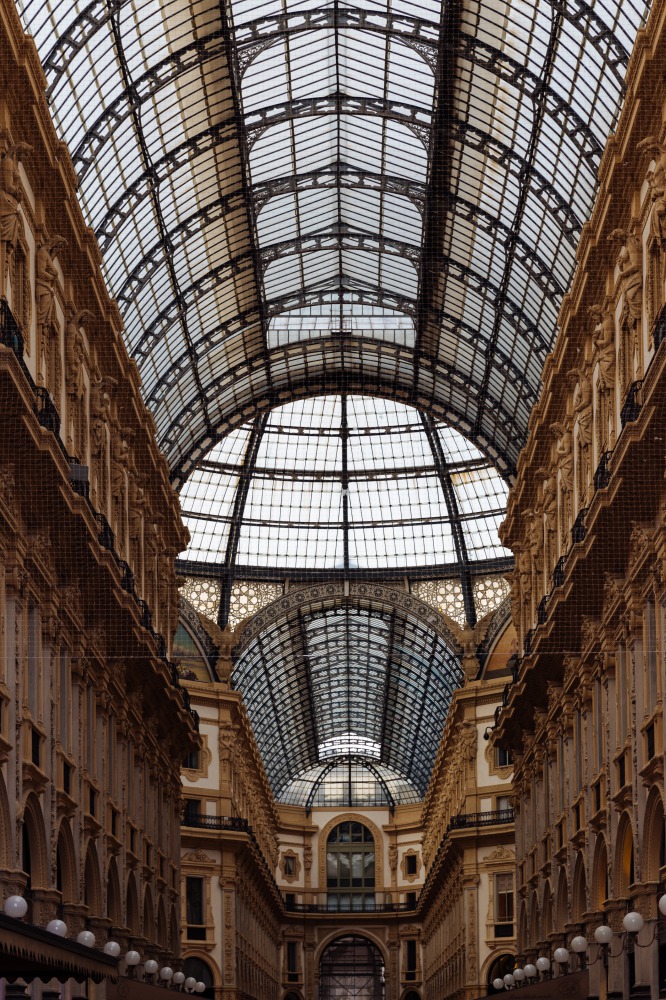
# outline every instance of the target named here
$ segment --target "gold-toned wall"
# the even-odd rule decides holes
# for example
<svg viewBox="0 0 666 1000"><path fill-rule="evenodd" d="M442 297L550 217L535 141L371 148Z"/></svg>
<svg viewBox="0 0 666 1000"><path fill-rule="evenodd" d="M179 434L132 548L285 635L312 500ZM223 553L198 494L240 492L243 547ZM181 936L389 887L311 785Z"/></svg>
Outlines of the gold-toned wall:
<svg viewBox="0 0 666 1000"><path fill-rule="evenodd" d="M517 481L510 494L502 538L516 554L511 597L521 653L494 736L497 744L512 748L515 755L517 881L519 897L518 952L528 962L582 933L590 942L590 996L658 995L660 931L657 909L664 873L664 732L666 564L666 337L666 87L662 70L666 53L666 4L658 1L636 43L627 74L628 94L616 133L609 141L600 168L601 186L593 216L583 231L574 283L562 306L557 344L545 367L541 400L532 415L529 439L519 461ZM630 963L621 919L628 909L638 910L646 920ZM592 932L603 922L615 931L607 977Z"/></svg>

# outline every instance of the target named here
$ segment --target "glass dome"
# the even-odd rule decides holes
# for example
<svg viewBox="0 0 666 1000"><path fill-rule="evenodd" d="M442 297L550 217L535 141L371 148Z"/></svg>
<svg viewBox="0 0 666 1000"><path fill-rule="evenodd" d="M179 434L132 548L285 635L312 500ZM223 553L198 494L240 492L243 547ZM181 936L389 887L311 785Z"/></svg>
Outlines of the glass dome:
<svg viewBox="0 0 666 1000"><path fill-rule="evenodd" d="M192 536L186 559L197 563L259 567L359 570L446 566L492 560L510 554L500 544L496 530L505 510L507 486L488 460L458 432L414 408L382 398L351 395L325 395L289 403L233 431L211 449L185 483L180 494L184 518Z"/></svg>

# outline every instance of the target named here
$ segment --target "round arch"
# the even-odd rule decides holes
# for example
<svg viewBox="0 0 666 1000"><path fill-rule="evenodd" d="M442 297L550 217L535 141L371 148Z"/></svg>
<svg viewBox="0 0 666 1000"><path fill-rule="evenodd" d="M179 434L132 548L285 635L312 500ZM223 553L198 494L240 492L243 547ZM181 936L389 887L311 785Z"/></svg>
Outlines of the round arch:
<svg viewBox="0 0 666 1000"><path fill-rule="evenodd" d="M555 904L555 921L557 930L563 929L569 921L569 915L568 880L565 868L561 867L559 871Z"/></svg>
<svg viewBox="0 0 666 1000"><path fill-rule="evenodd" d="M161 949L168 949L169 945L169 936L166 911L163 895L160 895L158 904L157 915L157 942Z"/></svg>
<svg viewBox="0 0 666 1000"><path fill-rule="evenodd" d="M421 996L415 989L409 989L402 995L401 1000L421 1000Z"/></svg>
<svg viewBox="0 0 666 1000"><path fill-rule="evenodd" d="M517 945L518 951L521 951L530 945L529 936L529 926L527 912L527 904L525 899L521 899L520 910L518 920L518 930Z"/></svg>
<svg viewBox="0 0 666 1000"><path fill-rule="evenodd" d="M341 937L350 936L360 937L366 939L378 949L381 955L386 968L388 968L388 956L385 944L377 935L364 928L359 928L351 926L341 932L339 928L332 931L324 937L315 951L314 958L314 962L315 968L319 968L321 958L326 949L337 939Z"/></svg>
<svg viewBox="0 0 666 1000"><path fill-rule="evenodd" d="M629 815L625 810L620 818L616 840L615 853L613 869L613 894L615 898L620 899L630 897L630 887L634 881L634 839L632 823Z"/></svg>
<svg viewBox="0 0 666 1000"><path fill-rule="evenodd" d="M101 916L103 911L102 898L102 887L100 869L96 846L92 838L88 843L86 851L85 862L84 902L88 907L90 915Z"/></svg>
<svg viewBox="0 0 666 1000"><path fill-rule="evenodd" d="M69 822L66 818L62 819L58 833L56 852L56 888L61 892L61 899L63 903L78 903L79 891L77 872L77 861L74 841Z"/></svg>
<svg viewBox="0 0 666 1000"><path fill-rule="evenodd" d="M461 655L462 648L452 629L447 624L447 617L415 596L397 588L378 584L348 583L346 591L344 582L330 580L325 586L315 585L281 596L240 624L233 653L237 656L244 651L254 638L296 608L334 604L339 600L354 598L360 601L373 601L392 605L417 619L425 626L439 636L454 654Z"/></svg>
<svg viewBox="0 0 666 1000"><path fill-rule="evenodd" d="M176 907L172 904L171 908L169 926L169 950L176 954L178 953L180 940L180 934L178 917Z"/></svg>
<svg viewBox="0 0 666 1000"><path fill-rule="evenodd" d="M41 806L37 797L34 793L30 793L26 800L23 812L23 869L28 872L30 888L47 888L49 884L48 870L49 871L46 833ZM25 869L27 860L29 868ZM26 859L26 847L28 855Z"/></svg>
<svg viewBox="0 0 666 1000"><path fill-rule="evenodd" d="M302 1000L302 993L292 990L291 990L284 996L283 1000Z"/></svg>
<svg viewBox="0 0 666 1000"><path fill-rule="evenodd" d="M123 922L122 915L122 905L120 883L116 859L112 858L109 864L107 876L107 916L112 922L113 927L120 928Z"/></svg>
<svg viewBox="0 0 666 1000"><path fill-rule="evenodd" d="M480 981L486 984L488 994L492 995L503 991L497 991L493 986L493 982L495 978L501 978L508 973L512 973L515 966L515 957L511 954L503 952L492 952L486 960L481 970Z"/></svg>
<svg viewBox="0 0 666 1000"><path fill-rule="evenodd" d="M540 917L540 911L537 892L535 889L530 896L529 907L528 936L528 942L530 946L534 946L540 939L541 932Z"/></svg>
<svg viewBox="0 0 666 1000"><path fill-rule="evenodd" d="M137 936L140 934L139 905L138 902L138 894L134 872L130 874L128 878L126 900L126 918L127 926L131 933Z"/></svg>
<svg viewBox="0 0 666 1000"><path fill-rule="evenodd" d="M590 892L590 905L593 910L602 911L605 902L609 897L609 881L608 852L605 838L602 834L598 834L594 851Z"/></svg>
<svg viewBox="0 0 666 1000"><path fill-rule="evenodd" d="M647 801L645 815L643 845L641 853L642 863L642 880L650 882L658 882L660 869L666 864L666 829L662 796L658 787L654 785L650 790Z"/></svg>
<svg viewBox="0 0 666 1000"><path fill-rule="evenodd" d="M326 886L326 847L329 835L333 829L341 823L348 822L355 822L360 823L366 827L372 835L375 843L375 880L377 886L383 886L383 853L382 849L383 843L381 831L371 820L361 814L349 812L340 814L332 819L320 830L318 844L319 874L319 883L320 887Z"/></svg>
<svg viewBox="0 0 666 1000"><path fill-rule="evenodd" d="M550 881L546 880L544 884L543 890L541 910L542 917L541 928L541 935L540 940L545 940L550 933L554 930L553 923L553 900L552 887Z"/></svg>
<svg viewBox="0 0 666 1000"><path fill-rule="evenodd" d="M0 771L0 869L15 869L14 835L12 827L11 816L9 806L9 802L4 777Z"/></svg>
<svg viewBox="0 0 666 1000"><path fill-rule="evenodd" d="M144 890L143 909L143 919L142 923L143 935L148 941L154 941L156 932L155 923L155 913L152 894L150 886L146 885Z"/></svg>
<svg viewBox="0 0 666 1000"><path fill-rule="evenodd" d="M216 987L222 986L222 978L220 972L211 956L205 953L193 950L183 957L183 971L186 976L192 976L197 980L205 983L206 989L200 996L209 1000L213 1000Z"/></svg>
<svg viewBox="0 0 666 1000"><path fill-rule="evenodd" d="M320 992L320 1000L331 1000L342 995L339 988L350 987L350 995L362 997L373 997L384 996L383 984L385 980L386 958L383 950L366 933L358 933L348 929L344 934L339 931L320 952L317 963ZM356 993L360 988L365 991Z"/></svg>
<svg viewBox="0 0 666 1000"><path fill-rule="evenodd" d="M580 851L576 857L572 885L571 914L572 921L578 923L583 923L583 915L587 909L587 882L585 866L583 855Z"/></svg>

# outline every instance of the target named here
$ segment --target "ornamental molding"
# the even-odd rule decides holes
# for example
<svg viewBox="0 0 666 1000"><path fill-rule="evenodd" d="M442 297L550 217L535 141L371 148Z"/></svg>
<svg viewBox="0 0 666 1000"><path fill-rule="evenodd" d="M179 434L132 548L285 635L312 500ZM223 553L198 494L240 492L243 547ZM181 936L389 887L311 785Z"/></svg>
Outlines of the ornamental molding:
<svg viewBox="0 0 666 1000"><path fill-rule="evenodd" d="M256 637L281 618L301 609L326 603L339 603L346 600L358 600L387 604L417 618L444 641L448 648L458 655L461 651L460 646L442 614L415 596L400 589L377 584L333 582L291 591L265 607L243 625L239 639L234 652L237 657L244 652Z"/></svg>

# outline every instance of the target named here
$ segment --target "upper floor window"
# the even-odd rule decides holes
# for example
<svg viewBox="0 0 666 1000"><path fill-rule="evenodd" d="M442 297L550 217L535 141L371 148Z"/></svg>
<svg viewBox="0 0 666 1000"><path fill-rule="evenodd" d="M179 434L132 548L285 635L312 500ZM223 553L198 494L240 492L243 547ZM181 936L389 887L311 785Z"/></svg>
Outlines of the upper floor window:
<svg viewBox="0 0 666 1000"><path fill-rule="evenodd" d="M361 823L349 821L340 824L334 828L328 836L326 862L328 908L334 910L373 910L375 905L375 843L371 832Z"/></svg>

